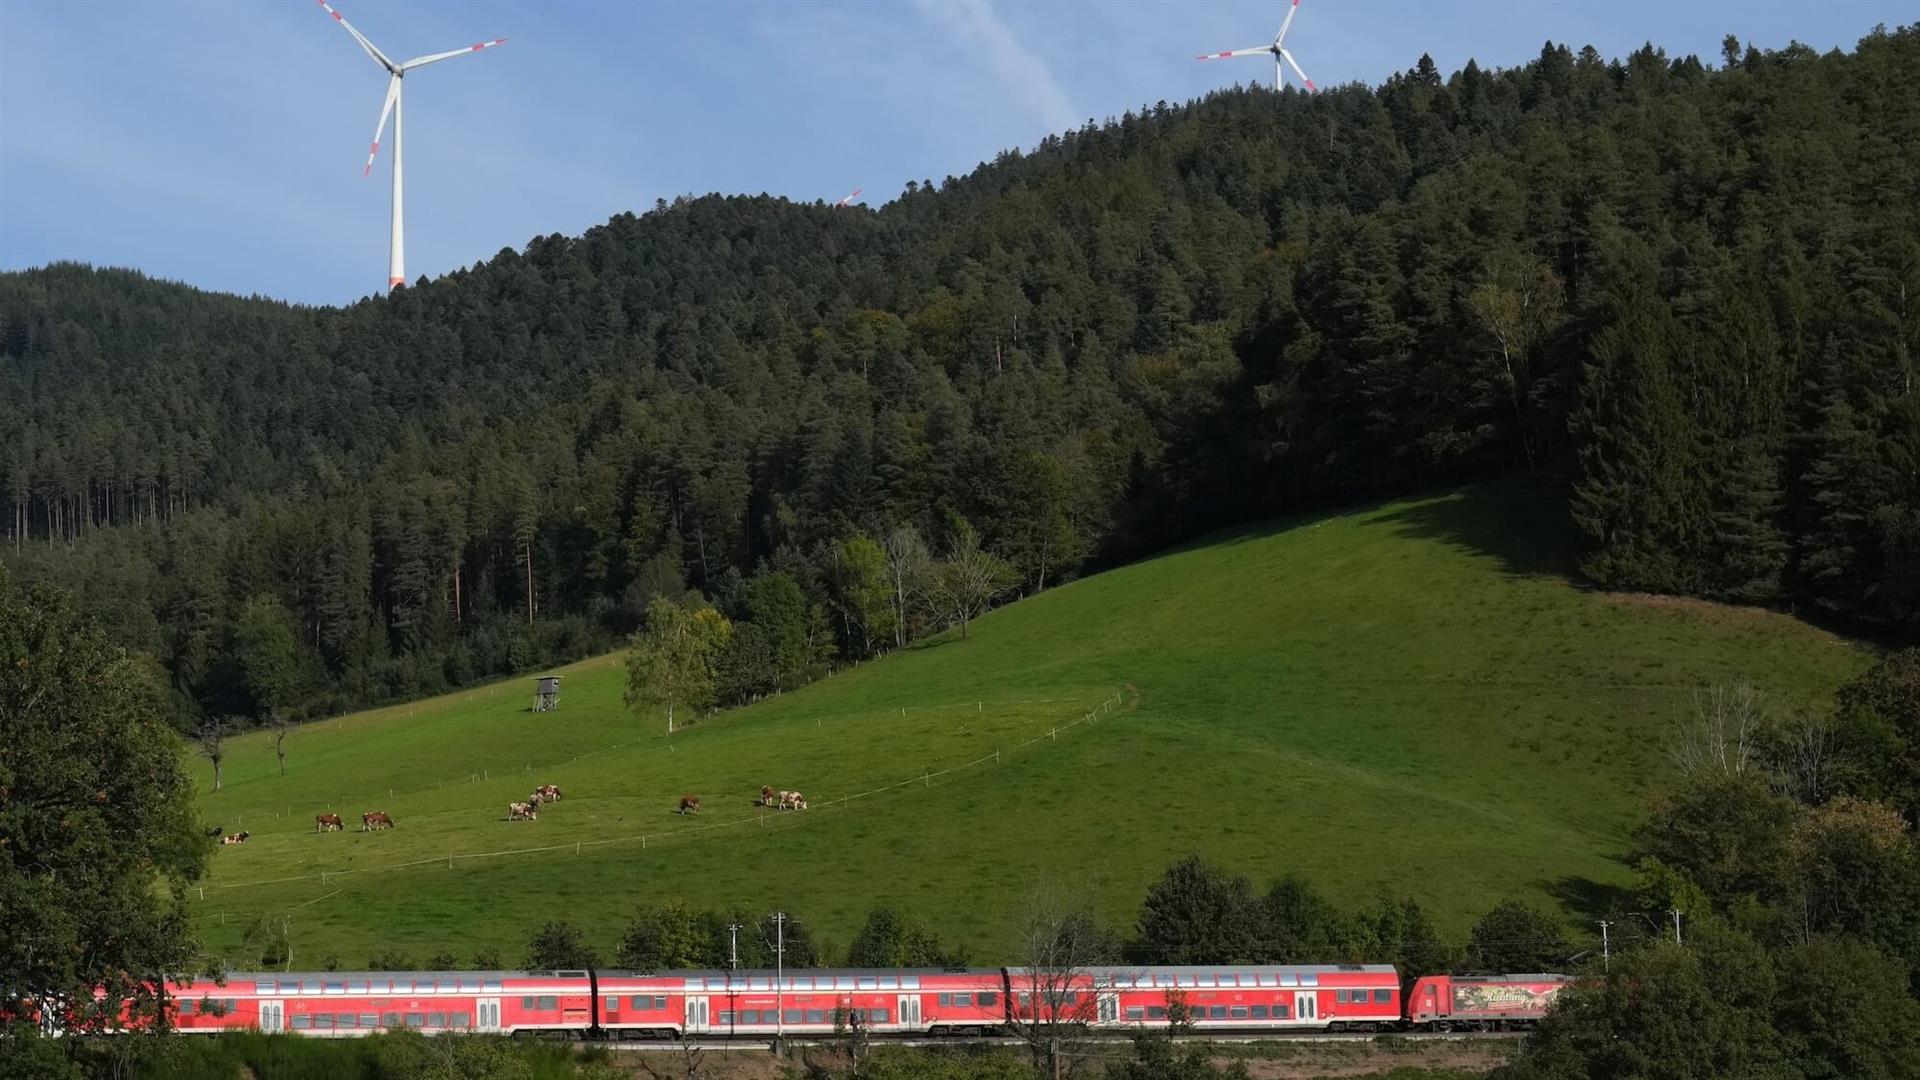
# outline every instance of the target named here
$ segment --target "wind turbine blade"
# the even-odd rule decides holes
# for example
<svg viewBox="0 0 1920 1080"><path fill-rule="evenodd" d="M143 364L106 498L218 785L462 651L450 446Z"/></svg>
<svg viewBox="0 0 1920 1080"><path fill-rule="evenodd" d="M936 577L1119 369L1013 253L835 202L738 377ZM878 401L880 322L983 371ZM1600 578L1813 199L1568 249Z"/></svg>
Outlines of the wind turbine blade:
<svg viewBox="0 0 1920 1080"><path fill-rule="evenodd" d="M1281 54L1292 69L1299 77L1307 90L1311 92L1317 89L1312 81L1299 66L1290 52L1282 49Z"/></svg>
<svg viewBox="0 0 1920 1080"><path fill-rule="evenodd" d="M835 206L844 207L850 205L852 201L861 195L863 189L855 189L855 190L837 202Z"/></svg>
<svg viewBox="0 0 1920 1080"><path fill-rule="evenodd" d="M1212 60L1259 55L1271 55L1274 46L1268 45L1260 46L1197 56L1196 60Z"/></svg>
<svg viewBox="0 0 1920 1080"><path fill-rule="evenodd" d="M378 125L370 150L363 176L369 174L377 154L387 121L393 110L400 91L400 76L396 74L390 77L388 89Z"/></svg>
<svg viewBox="0 0 1920 1080"><path fill-rule="evenodd" d="M1297 11L1300 0L1293 0L1274 43L1278 45L1282 43Z"/></svg>
<svg viewBox="0 0 1920 1080"><path fill-rule="evenodd" d="M393 62L387 57L325 0L315 0L319 5L356 40L367 54L384 68L392 72L398 70Z"/></svg>
<svg viewBox="0 0 1920 1080"><path fill-rule="evenodd" d="M470 54L503 44L508 39L500 38L456 50L414 58L404 62L399 66L402 71L410 70L451 58Z"/></svg>

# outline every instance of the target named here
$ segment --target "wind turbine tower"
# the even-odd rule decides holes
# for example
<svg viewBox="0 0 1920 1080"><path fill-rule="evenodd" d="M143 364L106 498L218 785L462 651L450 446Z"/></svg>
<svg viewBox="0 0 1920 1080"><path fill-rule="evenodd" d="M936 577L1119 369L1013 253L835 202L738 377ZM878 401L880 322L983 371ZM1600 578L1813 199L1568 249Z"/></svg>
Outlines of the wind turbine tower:
<svg viewBox="0 0 1920 1080"><path fill-rule="evenodd" d="M1290 66L1308 92L1315 91L1316 87L1300 67L1289 50L1284 47L1284 41L1299 6L1300 0L1291 0L1290 6L1277 35L1271 44L1198 56L1197 60L1210 60L1269 55L1273 58L1275 74L1275 91L1283 88L1286 68Z"/></svg>
<svg viewBox="0 0 1920 1080"><path fill-rule="evenodd" d="M505 43L504 38L478 43L465 48L422 56L396 64L376 47L325 0L315 0L358 43L368 56L389 73L388 90L363 174L369 175L390 114L393 121L391 230L388 289L405 282L404 266L402 102L403 79L408 72L446 59L478 52Z"/></svg>

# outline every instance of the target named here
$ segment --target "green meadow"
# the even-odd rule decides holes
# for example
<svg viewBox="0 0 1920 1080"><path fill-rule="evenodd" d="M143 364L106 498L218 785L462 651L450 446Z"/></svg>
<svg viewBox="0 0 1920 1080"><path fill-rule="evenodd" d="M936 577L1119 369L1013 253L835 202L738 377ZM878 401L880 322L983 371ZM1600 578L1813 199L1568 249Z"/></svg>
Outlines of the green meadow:
<svg viewBox="0 0 1920 1080"><path fill-rule="evenodd" d="M664 900L792 912L843 947L870 908L887 903L916 914L985 963L1002 959L1022 900L1038 886L1082 896L1127 927L1145 888L1173 859L1195 851L1263 883L1288 871L1303 873L1337 902L1366 903L1383 888L1417 897L1452 931L1510 895L1550 906L1626 883L1627 833L1664 775L1663 745L1698 691L1717 681L1751 679L1781 708L1816 707L1872 658L1867 650L1786 615L1582 590L1567 577L1571 540L1546 495L1523 480L1243 529L1042 593L978 619L968 640L951 633L668 736L661 718L625 711L621 655L564 667L561 708L533 714L531 677L304 726L290 736L284 777L264 733L234 740L219 793L198 761L204 821L253 834L250 844L219 849L194 917L210 948L235 960L243 928L262 912L286 922L297 967L358 966L382 946L425 956L494 947L515 964L532 929L555 917L578 923L607 954L636 907ZM550 781L567 793L532 822L505 821L507 803ZM804 790L812 807L788 814L752 806L761 784ZM388 810L397 829L360 834L362 810ZM316 835L313 816L333 810L348 831ZM702 797L700 816L674 813L682 792Z"/></svg>

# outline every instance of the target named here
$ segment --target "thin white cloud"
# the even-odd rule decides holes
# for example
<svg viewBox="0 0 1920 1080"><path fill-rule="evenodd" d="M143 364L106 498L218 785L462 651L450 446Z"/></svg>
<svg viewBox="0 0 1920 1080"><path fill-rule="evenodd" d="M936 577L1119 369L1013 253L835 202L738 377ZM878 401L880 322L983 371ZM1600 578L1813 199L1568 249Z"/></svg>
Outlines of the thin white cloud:
<svg viewBox="0 0 1920 1080"><path fill-rule="evenodd" d="M1077 111L1046 61L1026 46L986 0L915 0L920 12L942 29L950 33L958 43L972 50L991 70L1034 109L1052 130L1074 128L1086 117Z"/></svg>

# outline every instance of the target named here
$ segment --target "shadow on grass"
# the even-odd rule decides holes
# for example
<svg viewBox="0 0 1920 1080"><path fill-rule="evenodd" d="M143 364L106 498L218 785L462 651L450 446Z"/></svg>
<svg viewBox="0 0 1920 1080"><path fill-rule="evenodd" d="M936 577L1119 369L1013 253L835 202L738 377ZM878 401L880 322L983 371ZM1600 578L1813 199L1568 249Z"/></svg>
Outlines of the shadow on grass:
<svg viewBox="0 0 1920 1080"><path fill-rule="evenodd" d="M1577 563L1585 545L1567 510L1568 481L1565 475L1552 471L1519 475L1462 488L1451 494L1428 498L1392 509L1379 520L1408 537L1440 540L1495 559L1505 573L1517 577L1560 576L1582 585Z"/></svg>
<svg viewBox="0 0 1920 1080"><path fill-rule="evenodd" d="M1600 882L1580 876L1564 876L1545 883L1547 891L1568 909L1589 920L1616 918L1634 906L1634 897L1630 890L1618 885Z"/></svg>

